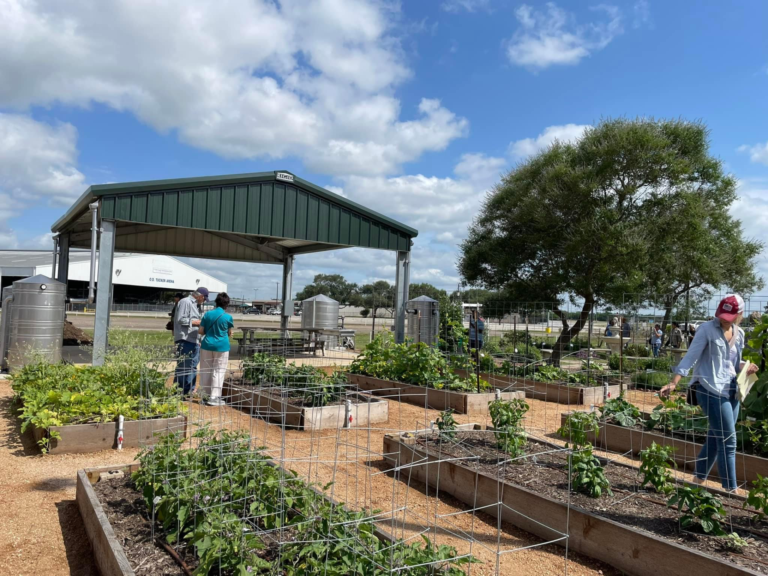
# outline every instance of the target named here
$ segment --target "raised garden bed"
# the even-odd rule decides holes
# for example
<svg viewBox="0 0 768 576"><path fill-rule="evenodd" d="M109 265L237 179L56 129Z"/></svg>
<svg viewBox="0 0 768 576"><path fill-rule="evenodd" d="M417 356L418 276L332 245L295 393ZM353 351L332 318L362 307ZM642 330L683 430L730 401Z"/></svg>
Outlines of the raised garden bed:
<svg viewBox="0 0 768 576"><path fill-rule="evenodd" d="M343 400L321 407L302 406L301 397L295 398L290 396L290 389L258 387L226 381L223 394L231 405L251 415L292 428L304 430L336 429L346 427L359 427L388 422L388 401L375 399L369 395L354 393L345 394L344 398L352 402L350 415L353 420L345 427L346 408Z"/></svg>
<svg viewBox="0 0 768 576"><path fill-rule="evenodd" d="M443 389L437 389L418 386L356 374L348 374L349 382L362 390L368 391L407 403L442 411L450 409L459 414L466 414L480 416L488 414L488 403L496 399L496 392L482 393L460 392ZM523 391L501 392L501 398L505 400L524 399L525 395Z"/></svg>
<svg viewBox="0 0 768 576"><path fill-rule="evenodd" d="M492 386L496 387L500 384L525 390L525 397L571 405L597 405L602 404L608 399L620 396L621 389L619 384L611 384L606 387L602 385L596 386L583 386L558 382L536 381L519 377L493 374L481 372L480 378L489 382ZM456 374L465 378L475 376L464 370L455 370Z"/></svg>
<svg viewBox="0 0 768 576"><path fill-rule="evenodd" d="M695 466L695 461L702 448L702 444L670 435L661 434L655 431L647 431L640 426L632 427L624 427L600 421L599 426L599 432L596 438L593 432L588 432L588 439L597 447L612 452L635 455L651 446L654 442L658 445L675 447L673 458L678 465L692 471ZM757 475L768 476L768 459L752 455L736 451L736 468L737 482L750 482L757 479ZM564 412L561 416L561 423L565 424L568 414ZM716 462L710 477L714 477L717 473Z"/></svg>
<svg viewBox="0 0 768 576"><path fill-rule="evenodd" d="M82 453L113 449L117 448L118 423L114 422L58 426L52 426L47 429L32 427L31 431L35 440L39 445L41 440L48 438L47 454ZM157 434L172 432L179 432L186 433L187 419L184 415L171 418L165 418L134 420L124 420L123 439L123 448L137 448L154 444ZM60 439L51 437L51 432L60 434Z"/></svg>
<svg viewBox="0 0 768 576"><path fill-rule="evenodd" d="M605 471L613 487L614 495L593 499L581 494L571 493L568 483L567 458L564 452L542 443L537 449L536 442L528 441L528 453L540 452L536 458L527 458L516 464L498 465L506 460L506 455L498 451L486 431L461 433L459 444L440 442L437 434L385 435L383 443L384 458L396 466L408 466L401 474L412 480L422 481L476 509L481 509L543 539L607 563L629 574L640 576L678 576L683 573L701 576L728 576L766 574L768 567L763 559L768 555L768 544L759 536L744 555L727 552L717 537L679 531L678 511L664 505L663 501L651 503L657 496L632 495L636 485L625 468L607 464ZM749 524L750 514L736 510L742 503L736 499L733 503L734 531Z"/></svg>

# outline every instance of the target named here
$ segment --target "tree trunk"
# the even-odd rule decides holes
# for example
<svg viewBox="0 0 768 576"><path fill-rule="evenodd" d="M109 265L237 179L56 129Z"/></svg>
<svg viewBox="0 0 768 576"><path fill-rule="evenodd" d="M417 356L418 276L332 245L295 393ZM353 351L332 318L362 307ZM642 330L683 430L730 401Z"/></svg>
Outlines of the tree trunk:
<svg viewBox="0 0 768 576"><path fill-rule="evenodd" d="M578 318L572 326L569 326L566 313L556 307L553 311L560 319L562 324L562 330L554 346L550 362L553 365L559 367L562 356L568 349L568 345L575 336L577 336L588 321L591 312L594 306L593 299L586 299Z"/></svg>

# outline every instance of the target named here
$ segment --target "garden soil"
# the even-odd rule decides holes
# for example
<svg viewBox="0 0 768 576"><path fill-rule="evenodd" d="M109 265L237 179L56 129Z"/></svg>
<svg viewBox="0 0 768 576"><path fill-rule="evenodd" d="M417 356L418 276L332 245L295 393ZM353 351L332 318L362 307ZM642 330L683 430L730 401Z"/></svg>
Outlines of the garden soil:
<svg viewBox="0 0 768 576"><path fill-rule="evenodd" d="M205 419L215 427L245 430L272 455L320 486L334 480L331 496L355 509L367 504L381 510L398 510L397 521L388 520L380 526L395 532L398 537L412 538L423 532L438 543L455 545L461 553L471 553L483 563L472 566L471 575L494 575L497 549L509 550L538 544L537 538L504 523L502 538L497 542L497 519L480 513L445 516L467 510L458 500L443 494L435 501L432 489L415 482L394 481L380 452L384 433L427 428L438 412L390 400L390 422L378 429L310 432L286 431L230 407L212 408L190 403L190 421ZM109 451L87 454L41 455L30 437L21 434L11 403L12 392L8 381L0 381L0 574L18 576L98 575L75 500L76 472L84 468L131 462L136 456L137 450ZM565 574L564 550L552 545L523 550L499 556L501 574L513 576L545 576ZM526 424L534 434L552 435L559 425L561 412L585 407L528 400L531 405ZM577 575L619 574L612 567L569 553L568 574ZM471 548L462 540L453 536L458 530L474 531L475 541ZM635 392L631 401L653 407L653 398ZM486 419L473 417L472 422L491 424ZM456 415L460 424L469 422L466 416Z"/></svg>

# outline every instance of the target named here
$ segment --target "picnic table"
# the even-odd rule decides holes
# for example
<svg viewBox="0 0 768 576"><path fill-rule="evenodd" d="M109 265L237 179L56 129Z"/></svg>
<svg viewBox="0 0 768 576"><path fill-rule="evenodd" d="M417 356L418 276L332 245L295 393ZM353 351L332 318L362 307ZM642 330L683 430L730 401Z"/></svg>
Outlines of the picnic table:
<svg viewBox="0 0 768 576"><path fill-rule="evenodd" d="M319 349L325 356L325 342L316 337L322 329L306 328L253 327L244 326L236 328L242 332L244 336L234 338L238 343L238 351L241 355L245 352L255 353L260 352L276 353L287 355L312 352L315 356ZM268 332L309 333L309 338L278 337L256 338L257 332Z"/></svg>

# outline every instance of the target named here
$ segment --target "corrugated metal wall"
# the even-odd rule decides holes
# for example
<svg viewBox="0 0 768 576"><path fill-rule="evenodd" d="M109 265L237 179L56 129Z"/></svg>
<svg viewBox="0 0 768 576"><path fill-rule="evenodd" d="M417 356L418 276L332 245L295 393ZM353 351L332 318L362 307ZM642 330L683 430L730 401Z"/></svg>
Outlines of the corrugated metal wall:
<svg viewBox="0 0 768 576"><path fill-rule="evenodd" d="M384 223L370 219L294 186L271 182L146 193L133 193L102 197L102 218L140 223L246 234L276 238L284 238L380 249L410 251L410 238Z"/></svg>

